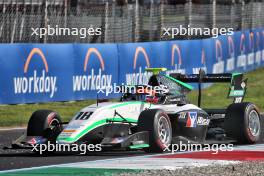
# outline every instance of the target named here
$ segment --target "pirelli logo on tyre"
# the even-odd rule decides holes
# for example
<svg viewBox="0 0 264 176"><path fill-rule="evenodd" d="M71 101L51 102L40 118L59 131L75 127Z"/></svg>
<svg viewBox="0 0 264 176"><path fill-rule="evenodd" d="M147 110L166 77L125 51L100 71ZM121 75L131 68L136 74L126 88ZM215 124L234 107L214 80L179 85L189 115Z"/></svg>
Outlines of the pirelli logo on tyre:
<svg viewBox="0 0 264 176"><path fill-rule="evenodd" d="M55 94L57 91L57 78L58 77L49 75L49 66L46 58L44 54L40 48L33 48L30 52L27 58L23 69L24 75L20 77L14 77L13 80L14 93L17 95L24 94L48 94L50 98L53 98ZM36 69L33 69L33 72L29 71L30 63L37 59L41 59L43 64L44 68L40 71Z"/></svg>

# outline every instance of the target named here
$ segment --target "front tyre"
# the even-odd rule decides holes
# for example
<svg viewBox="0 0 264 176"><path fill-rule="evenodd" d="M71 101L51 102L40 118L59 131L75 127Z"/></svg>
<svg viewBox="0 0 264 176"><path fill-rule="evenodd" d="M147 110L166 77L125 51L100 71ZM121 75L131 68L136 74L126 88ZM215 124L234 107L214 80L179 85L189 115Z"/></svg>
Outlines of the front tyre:
<svg viewBox="0 0 264 176"><path fill-rule="evenodd" d="M262 136L263 120L261 117L257 107L254 104L250 103L235 103L237 104L232 104L227 108L226 119L224 123L224 128L228 137L232 137L238 141L238 143L245 144L253 144L261 141Z"/></svg>
<svg viewBox="0 0 264 176"><path fill-rule="evenodd" d="M59 114L53 111L49 110L38 110L34 112L30 118L27 129L27 136L41 136L48 139L49 141L54 142L55 142L56 138L62 130L62 122L60 117Z"/></svg>
<svg viewBox="0 0 264 176"><path fill-rule="evenodd" d="M147 148L143 149L147 152L159 152L157 153L163 152L165 148L166 148L171 144L172 136L172 131L171 124L170 120L168 116L164 111L157 109L152 109L150 110L146 110L142 112L141 113L139 117L138 124L138 130L141 131L148 131L149 133L149 148Z"/></svg>

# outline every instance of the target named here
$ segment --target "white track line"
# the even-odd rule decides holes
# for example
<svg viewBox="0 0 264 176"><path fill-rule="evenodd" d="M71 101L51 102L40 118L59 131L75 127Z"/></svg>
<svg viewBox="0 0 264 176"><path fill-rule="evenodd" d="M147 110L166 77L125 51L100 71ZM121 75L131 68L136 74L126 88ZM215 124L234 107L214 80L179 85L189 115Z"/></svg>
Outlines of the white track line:
<svg viewBox="0 0 264 176"><path fill-rule="evenodd" d="M114 158L108 159L100 159L92 161L75 162L71 163L58 164L45 166L34 167L17 169L8 170L0 171L0 175L2 173L7 173L32 170L47 168L56 167L74 167L77 165L88 164L97 164L104 165L104 163L107 164L107 162L120 162L120 160L131 160L131 159L139 161L142 160L146 159L150 157L164 155L172 154L170 153L162 153L164 154L143 155L139 156L123 157ZM257 148L254 150L258 150L260 146L260 148L264 147L264 144L258 144L254 145L238 146L235 146L235 150L245 150L252 151L247 149L249 149L253 147ZM191 151L186 151L188 152L180 152L181 154L184 153L191 153ZM261 151L263 151L262 149ZM77 166L76 168L78 168Z"/></svg>
<svg viewBox="0 0 264 176"><path fill-rule="evenodd" d="M0 175L2 173L8 173L22 171L34 170L39 169L55 167L59 167L68 166L74 164L81 164L89 162L90 163L95 163L99 162L100 163L109 161L113 161L117 160L117 161L121 159L125 159L125 158L129 159L131 157L120 157L120 158L104 159L100 159L92 161L75 162L73 163L58 164L45 166L33 167L27 168L15 169L0 171ZM155 156L164 155L162 154L156 154L154 155L150 155L136 156L133 157L132 155L133 158L139 158L139 159L144 157Z"/></svg>
<svg viewBox="0 0 264 176"><path fill-rule="evenodd" d="M16 127L12 128L0 128L0 131L7 131L20 130L24 130L27 128L25 127Z"/></svg>

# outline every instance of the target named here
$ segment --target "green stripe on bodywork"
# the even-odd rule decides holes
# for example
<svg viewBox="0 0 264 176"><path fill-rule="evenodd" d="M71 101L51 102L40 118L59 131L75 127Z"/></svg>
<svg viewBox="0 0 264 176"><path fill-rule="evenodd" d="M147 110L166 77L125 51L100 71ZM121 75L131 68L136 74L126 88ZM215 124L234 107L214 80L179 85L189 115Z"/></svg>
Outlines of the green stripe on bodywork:
<svg viewBox="0 0 264 176"><path fill-rule="evenodd" d="M232 73L232 77L243 74L241 73Z"/></svg>
<svg viewBox="0 0 264 176"><path fill-rule="evenodd" d="M126 118L125 117L126 121L124 119L117 117L111 117L101 120L98 121L89 126L79 133L76 137L72 138L67 137L67 138L62 137L58 137L57 140L63 140L69 142L74 142L76 141L87 133L96 128L105 124L110 120L111 121L120 122L124 122L137 123L137 120L130 118Z"/></svg>
<svg viewBox="0 0 264 176"><path fill-rule="evenodd" d="M136 104L148 104L150 103L146 103L141 101L131 101L127 102L121 103L114 105L109 108L112 109L124 106Z"/></svg>
<svg viewBox="0 0 264 176"><path fill-rule="evenodd" d="M70 138L58 137L57 140L63 140L69 142L74 142L76 141L90 131L96 128L105 124L110 120L117 122L124 122L137 123L137 120L135 120L131 118L126 118L125 116L126 122L124 119L115 117L111 117L101 120L98 121L89 126L78 134L76 137L72 138ZM114 109L119 107L132 105L135 104L150 104L140 101L129 101L131 102L127 102L116 104L114 105L109 107L110 109Z"/></svg>
<svg viewBox="0 0 264 176"><path fill-rule="evenodd" d="M126 122L133 123L137 123L137 120L131 119L128 120L129 119L125 118L126 120L125 120L121 118L110 118L105 121L116 122Z"/></svg>
<svg viewBox="0 0 264 176"><path fill-rule="evenodd" d="M139 144L135 145L129 146L130 149L134 149L143 148L149 147L149 144Z"/></svg>
<svg viewBox="0 0 264 176"><path fill-rule="evenodd" d="M190 85L179 80L172 77L168 75L164 75L165 77L183 86L189 89L189 90L193 90L193 87Z"/></svg>

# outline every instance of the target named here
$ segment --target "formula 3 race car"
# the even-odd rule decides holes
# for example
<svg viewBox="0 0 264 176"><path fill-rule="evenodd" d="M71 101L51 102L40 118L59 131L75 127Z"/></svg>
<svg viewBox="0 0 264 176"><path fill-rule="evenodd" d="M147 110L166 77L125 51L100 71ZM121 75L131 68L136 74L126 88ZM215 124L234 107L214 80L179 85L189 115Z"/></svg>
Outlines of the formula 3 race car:
<svg viewBox="0 0 264 176"><path fill-rule="evenodd" d="M147 152L162 152L170 145L181 141L191 143L206 144L221 143L230 143L251 144L260 142L263 137L263 120L257 107L253 103L243 102L246 91L246 86L247 80L243 78L243 74L239 73L229 74L206 74L201 70L199 74L186 75L174 73L168 75L164 74L165 68L150 68L146 70L153 73L149 80L148 85L138 86L137 85L134 92L127 92L123 94L119 102L109 102L97 103L83 108L67 123L63 123L58 113L50 110L39 110L33 113L29 120L26 133L12 143L12 148L31 148L35 144L41 144L49 142L63 144L100 144L103 150L123 150L142 149ZM200 108L201 100L201 83L230 82L228 97L233 99L233 103L224 109L204 109ZM198 83L198 106L189 103L185 95L194 88L188 83Z"/></svg>

